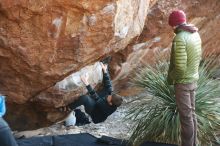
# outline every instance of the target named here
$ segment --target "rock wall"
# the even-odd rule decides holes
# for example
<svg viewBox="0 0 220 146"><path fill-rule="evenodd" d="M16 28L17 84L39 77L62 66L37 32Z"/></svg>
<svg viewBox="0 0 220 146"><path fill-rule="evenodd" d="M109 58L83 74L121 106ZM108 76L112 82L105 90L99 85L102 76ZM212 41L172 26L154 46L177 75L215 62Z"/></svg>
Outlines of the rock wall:
<svg viewBox="0 0 220 146"><path fill-rule="evenodd" d="M66 92L56 87L57 83L72 74L78 71L85 66L90 65L108 55L123 49L129 44L132 39L140 34L144 26L150 0L91 0L93 1L83 0L74 1L68 0L0 0L0 64L1 68L0 75L0 93L7 95L8 107L8 113L6 118L16 129L37 128L47 125L52 121L56 121L58 117L56 112L51 115L52 111L57 107L68 103L75 100L82 91L72 92Z"/></svg>
<svg viewBox="0 0 220 146"><path fill-rule="evenodd" d="M143 31L140 36L136 37L125 49L118 52L114 55L113 60L114 60L111 65L113 70L113 74L118 78L126 78L129 74L128 70L130 71L140 65L151 63L154 63L157 57L161 57L165 56L169 53L171 46L172 39L174 35L172 28L168 24L168 17L170 12L175 9L181 9L185 11L188 19L188 23L193 23L199 28L199 32L201 36L203 44L202 45L204 54L220 54L220 31L217 30L220 25L220 1L218 0L206 1L208 0L197 0L193 1L189 0L158 0L151 3L148 14L147 19Z"/></svg>

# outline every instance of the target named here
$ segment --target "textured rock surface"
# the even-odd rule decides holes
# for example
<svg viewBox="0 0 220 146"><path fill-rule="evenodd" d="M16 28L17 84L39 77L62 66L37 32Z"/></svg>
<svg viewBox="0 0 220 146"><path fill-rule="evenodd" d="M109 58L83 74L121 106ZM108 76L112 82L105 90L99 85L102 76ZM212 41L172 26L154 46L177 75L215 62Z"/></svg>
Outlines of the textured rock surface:
<svg viewBox="0 0 220 146"><path fill-rule="evenodd" d="M87 66L83 68L77 72L72 74L61 81L57 82L53 87L51 87L45 91L42 92L33 99L33 100L39 104L44 105L48 107L56 107L54 108L60 107L69 103L73 101L78 97L87 93L87 91L80 78L81 75L87 74L89 78L88 80L90 84L94 87L99 83L102 81L102 70L101 66L99 62L95 63L95 64Z"/></svg>
<svg viewBox="0 0 220 146"><path fill-rule="evenodd" d="M16 121L18 126L15 128L22 128L22 124L26 126L25 128L34 128L40 126L44 126L48 119L53 119L58 117L56 112L52 115L50 114L54 108L74 100L82 91L67 93L56 89L54 85L69 75L76 72L82 68L95 62L109 54L112 54L126 47L133 38L141 33L146 19L149 2L149 0L91 0L93 1L83 0L74 1L66 0L0 0L0 63L1 67L0 78L0 92L7 95L8 105L8 115L7 119L12 122ZM20 126L17 122L21 122Z"/></svg>
<svg viewBox="0 0 220 146"><path fill-rule="evenodd" d="M193 1L189 0L161 0L159 1L154 1L150 6L147 18L144 29L140 36L134 39L126 49L122 50L115 54L113 60L116 60L112 64L113 72L115 76L125 77L129 74L128 69L131 70L140 64L140 65L148 63L154 63L156 58L155 56L160 57L166 55L170 50L171 46L171 42L174 35L172 29L168 25L168 16L171 11L175 9L182 9L186 12L187 16L188 22L195 24L199 28L199 32L201 36L203 42L203 46L204 54L208 54L212 53L216 54L220 54L220 31L217 30L220 25L220 1L218 0L209 1L203 0L197 0Z"/></svg>
<svg viewBox="0 0 220 146"><path fill-rule="evenodd" d="M22 0L18 1L12 0L2 0L0 10L0 24L1 28L0 33L1 47L0 45L1 65L1 92L8 95L8 100L18 103L23 103L30 99L35 97L40 92L46 89L62 79L69 74L99 59L105 55L117 51L126 47L130 40L141 33L147 13L148 4L148 0L128 0L113 1L109 0L89 1L81 0L77 2L66 0L58 0L52 1L48 0L30 1Z"/></svg>

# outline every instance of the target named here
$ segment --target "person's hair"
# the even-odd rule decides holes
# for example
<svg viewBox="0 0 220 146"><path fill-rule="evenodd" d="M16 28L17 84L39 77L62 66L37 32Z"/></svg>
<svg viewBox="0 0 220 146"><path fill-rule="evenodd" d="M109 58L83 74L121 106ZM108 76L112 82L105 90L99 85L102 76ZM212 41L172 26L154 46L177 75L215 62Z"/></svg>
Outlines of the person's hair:
<svg viewBox="0 0 220 146"><path fill-rule="evenodd" d="M119 107L122 103L123 101L122 96L121 96L117 94L113 93L112 96L112 102L111 100L112 104L113 105L117 107Z"/></svg>

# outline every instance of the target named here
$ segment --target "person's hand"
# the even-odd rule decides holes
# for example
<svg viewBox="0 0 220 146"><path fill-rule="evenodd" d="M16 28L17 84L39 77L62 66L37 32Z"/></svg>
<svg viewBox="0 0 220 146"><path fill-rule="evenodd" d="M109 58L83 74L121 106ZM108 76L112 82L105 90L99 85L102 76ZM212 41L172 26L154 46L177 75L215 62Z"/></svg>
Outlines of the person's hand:
<svg viewBox="0 0 220 146"><path fill-rule="evenodd" d="M85 74L81 75L81 80L87 87L89 85L88 78L89 77L88 74Z"/></svg>
<svg viewBox="0 0 220 146"><path fill-rule="evenodd" d="M107 66L108 68L107 64L103 64L101 61L101 66L104 73L107 73Z"/></svg>

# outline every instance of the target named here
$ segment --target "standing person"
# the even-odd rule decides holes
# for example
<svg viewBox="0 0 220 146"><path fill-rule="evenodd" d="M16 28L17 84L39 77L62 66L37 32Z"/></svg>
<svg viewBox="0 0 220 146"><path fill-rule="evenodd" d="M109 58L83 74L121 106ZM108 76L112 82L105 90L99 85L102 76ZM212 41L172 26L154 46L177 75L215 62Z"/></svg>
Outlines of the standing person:
<svg viewBox="0 0 220 146"><path fill-rule="evenodd" d="M186 23L186 16L184 12L180 10L175 10L170 14L169 19L169 24L174 30L175 36L173 40L170 61L170 63L167 80L170 85L174 85L176 102L180 118L181 128L181 146L196 146L197 140L197 123L195 111L195 92L197 85L197 80L199 79L199 75L198 71L201 58L201 39L197 28L193 25Z"/></svg>
<svg viewBox="0 0 220 146"><path fill-rule="evenodd" d="M86 87L88 91L88 95L84 95L79 97L79 99L70 104L65 107L58 108L62 111L67 111L72 110L79 106L84 105L86 113L90 115L94 123L99 123L105 121L109 115L116 111L117 107L119 107L122 103L122 97L114 93L113 92L112 84L111 81L106 64L101 63L103 74L103 82L104 86L102 90L98 92L95 91L91 86L88 81L88 76L86 75L82 75L81 78L82 81Z"/></svg>
<svg viewBox="0 0 220 146"><path fill-rule="evenodd" d="M6 112L5 101L5 97L0 95L0 146L17 146L17 144L12 134L12 132L8 125L4 119L2 117L5 113Z"/></svg>

